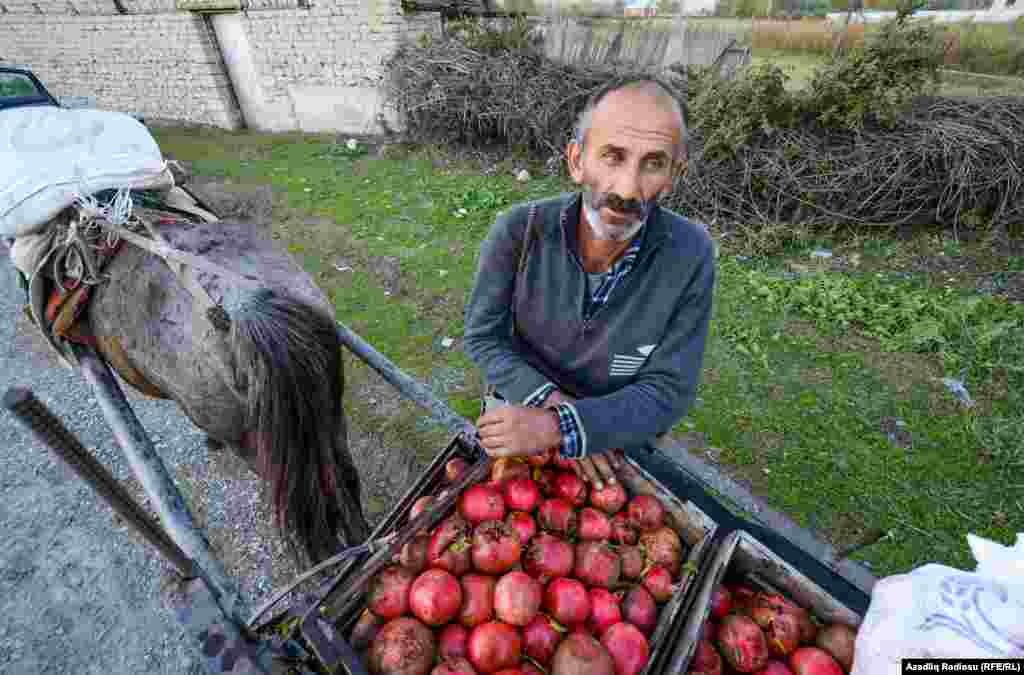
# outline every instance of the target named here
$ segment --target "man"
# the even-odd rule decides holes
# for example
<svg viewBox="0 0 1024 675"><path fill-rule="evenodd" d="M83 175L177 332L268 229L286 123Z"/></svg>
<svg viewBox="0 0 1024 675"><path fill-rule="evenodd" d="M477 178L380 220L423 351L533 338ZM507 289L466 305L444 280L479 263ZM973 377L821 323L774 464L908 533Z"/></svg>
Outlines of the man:
<svg viewBox="0 0 1024 675"><path fill-rule="evenodd" d="M619 452L640 449L668 431L686 414L695 397L712 307L715 267L712 243L704 228L656 204L686 168L686 110L657 79L643 78L610 83L594 95L582 114L573 140L566 149L571 178L584 190L518 206L500 214L482 245L478 269L465 317L465 348L505 405L488 408L478 421L481 444L493 456L526 455L556 446L564 457L576 459L577 473L600 489L604 481L613 482Z"/></svg>

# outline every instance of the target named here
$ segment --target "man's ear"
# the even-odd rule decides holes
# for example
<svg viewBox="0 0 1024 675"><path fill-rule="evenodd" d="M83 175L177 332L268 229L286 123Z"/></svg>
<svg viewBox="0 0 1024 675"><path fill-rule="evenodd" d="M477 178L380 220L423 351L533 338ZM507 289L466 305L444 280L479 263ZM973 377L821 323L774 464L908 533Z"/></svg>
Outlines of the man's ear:
<svg viewBox="0 0 1024 675"><path fill-rule="evenodd" d="M575 140L571 140L567 146L566 153L566 159L570 175L577 184L581 183L583 179L582 156L582 148Z"/></svg>
<svg viewBox="0 0 1024 675"><path fill-rule="evenodd" d="M679 183L684 179L688 171L689 166L687 157L683 156L675 161L672 170L672 181L674 187L678 187Z"/></svg>

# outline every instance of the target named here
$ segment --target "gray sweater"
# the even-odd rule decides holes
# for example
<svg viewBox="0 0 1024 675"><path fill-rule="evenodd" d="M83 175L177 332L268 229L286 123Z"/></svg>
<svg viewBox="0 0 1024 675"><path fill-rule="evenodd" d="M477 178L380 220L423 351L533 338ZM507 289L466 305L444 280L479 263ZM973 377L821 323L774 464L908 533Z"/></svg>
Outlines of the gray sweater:
<svg viewBox="0 0 1024 675"><path fill-rule="evenodd" d="M522 276L516 275L529 205L523 203L499 214L481 246L476 279L465 312L465 349L491 384L509 401L521 403L549 382L577 399L573 407L583 430L584 451L592 453L614 448L638 449L673 427L692 406L701 371L712 308L715 267L712 243L704 228L663 207L656 207L647 221L643 244L635 266L593 317L584 321L583 310L588 283L578 252L576 230L580 214L581 194L575 191L535 202L537 232ZM511 327L513 301L515 306L515 332Z"/></svg>

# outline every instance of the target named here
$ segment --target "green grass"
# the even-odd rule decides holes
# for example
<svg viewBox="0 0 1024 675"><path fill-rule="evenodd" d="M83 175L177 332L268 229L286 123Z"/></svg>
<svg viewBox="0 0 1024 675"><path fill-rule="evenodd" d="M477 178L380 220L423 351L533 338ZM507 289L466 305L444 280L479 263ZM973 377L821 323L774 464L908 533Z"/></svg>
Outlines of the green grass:
<svg viewBox="0 0 1024 675"><path fill-rule="evenodd" d="M699 403L675 431L700 431L720 450L727 471L747 481L774 506L842 543L873 526L893 530L897 536L857 555L873 563L876 575L894 574L931 561L969 569L973 565L964 535L971 532L1007 543L1024 517L1024 419L1023 415L1024 312L991 299L972 300L927 275L904 281L873 275L914 253L906 242L881 237L855 244L812 242L860 257L857 270L783 279L781 271L806 268L810 243L773 258L743 261L723 251L713 324ZM433 384L459 412L473 419L478 414L479 372L460 350L439 347L442 337L461 337L463 305L471 288L480 241L500 209L526 199L553 194L570 186L531 167L532 181L517 183L511 171L527 164L510 157L487 177L476 162L451 160L438 149L398 149L374 159L340 149L324 137L159 130L155 134L165 154L195 162L195 171L246 184L270 183L279 194L274 232L332 298L340 319L414 377ZM413 433L413 419L387 420L364 401L352 409L362 425ZM961 372L977 406L961 408L939 380ZM913 438L908 449L890 442L882 426L901 419ZM398 261L401 291L386 295L394 280L386 271Z"/></svg>

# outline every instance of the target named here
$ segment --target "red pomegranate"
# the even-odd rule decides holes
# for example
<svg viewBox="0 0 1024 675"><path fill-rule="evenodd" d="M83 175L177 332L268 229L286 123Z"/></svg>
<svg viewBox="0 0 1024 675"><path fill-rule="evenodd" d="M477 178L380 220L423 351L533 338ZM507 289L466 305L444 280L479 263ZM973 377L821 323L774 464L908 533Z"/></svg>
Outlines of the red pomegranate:
<svg viewBox="0 0 1024 675"><path fill-rule="evenodd" d="M420 574L412 584L409 594L409 608L413 615L429 626L440 626L449 622L458 614L462 604L462 590L458 579L450 573L444 570L433 568Z"/></svg>
<svg viewBox="0 0 1024 675"><path fill-rule="evenodd" d="M572 545L556 536L543 532L533 539L525 554L523 564L525 571L543 584L552 579L569 575L573 571L575 554Z"/></svg>
<svg viewBox="0 0 1024 675"><path fill-rule="evenodd" d="M507 457L497 459L492 465L491 476L491 480L500 483L506 483L511 480L524 478L529 479L532 473L529 465L518 458L511 458Z"/></svg>
<svg viewBox="0 0 1024 675"><path fill-rule="evenodd" d="M609 518L602 512L592 507L585 507L578 512L578 527L577 534L580 539L600 541L608 540L611 535L611 527Z"/></svg>
<svg viewBox="0 0 1024 675"><path fill-rule="evenodd" d="M800 647L789 656L789 663L794 675L844 675L842 668L826 651L816 647Z"/></svg>
<svg viewBox="0 0 1024 675"><path fill-rule="evenodd" d="M493 520L503 520L506 512L504 500L500 492L493 487L485 484L477 484L469 487L459 496L458 509L460 514L470 523L475 526L483 522Z"/></svg>
<svg viewBox="0 0 1024 675"><path fill-rule="evenodd" d="M587 486L574 472L563 471L556 476L554 488L556 497L566 500L576 507L583 506L587 500Z"/></svg>
<svg viewBox="0 0 1024 675"><path fill-rule="evenodd" d="M610 522L611 528L611 540L616 543L621 544L633 545L637 544L638 538L638 533L629 520L627 513L625 511L621 511L612 517Z"/></svg>
<svg viewBox="0 0 1024 675"><path fill-rule="evenodd" d="M528 477L510 478L503 483L503 496L507 509L515 511L532 512L540 502L542 498L540 491L535 482ZM518 464L525 468L526 464Z"/></svg>
<svg viewBox="0 0 1024 675"><path fill-rule="evenodd" d="M622 614L618 596L605 588L593 587L589 591L591 610L590 616L587 623L588 627L599 638L607 628L622 621Z"/></svg>
<svg viewBox="0 0 1024 675"><path fill-rule="evenodd" d="M710 603L711 613L714 618L721 619L731 612L732 608L732 596L729 590L725 586L720 584L715 589L712 595Z"/></svg>
<svg viewBox="0 0 1024 675"><path fill-rule="evenodd" d="M456 623L448 623L441 631L438 636L438 655L440 659L465 657L467 653L467 644L469 632L464 626Z"/></svg>
<svg viewBox="0 0 1024 675"><path fill-rule="evenodd" d="M517 667L521 658L522 641L519 631L511 625L496 621L492 621L477 626L470 632L467 647L469 661L479 673L496 673L504 669Z"/></svg>
<svg viewBox="0 0 1024 675"><path fill-rule="evenodd" d="M460 578L464 601L460 611L459 620L462 625L469 629L493 619L494 615L493 599L496 580L493 576L471 573Z"/></svg>
<svg viewBox="0 0 1024 675"><path fill-rule="evenodd" d="M389 565L373 577L370 586L367 607L378 617L385 620L389 620L404 615L408 610L408 596L415 577L413 572L399 565Z"/></svg>
<svg viewBox="0 0 1024 675"><path fill-rule="evenodd" d="M544 666L549 664L562 637L547 615L538 613L531 622L523 628L523 649L524 653Z"/></svg>
<svg viewBox="0 0 1024 675"><path fill-rule="evenodd" d="M709 675L722 675L723 669L723 664L721 656L715 648L709 641L703 639L698 641L690 667L692 671L696 671L706 673Z"/></svg>
<svg viewBox="0 0 1024 675"><path fill-rule="evenodd" d="M627 512L630 523L638 530L643 531L656 530L664 524L664 507L658 499L650 495L639 494L633 497L627 505Z"/></svg>
<svg viewBox="0 0 1024 675"><path fill-rule="evenodd" d="M652 635L656 626L658 615L657 607L654 599L648 591L641 586L636 586L629 590L624 597L621 606L624 620L637 626L647 636Z"/></svg>
<svg viewBox="0 0 1024 675"><path fill-rule="evenodd" d="M718 645L725 660L734 670L743 673L750 673L762 668L766 665L769 655L765 636L760 627L748 617L737 614L729 614L721 621L718 634Z"/></svg>
<svg viewBox="0 0 1024 675"><path fill-rule="evenodd" d="M541 503L537 512L537 519L539 524L543 529L560 534L569 536L574 535L577 527L577 515L573 508L571 503L566 500L558 498L550 498Z"/></svg>
<svg viewBox="0 0 1024 675"><path fill-rule="evenodd" d="M512 511L506 518L505 522L515 530L519 536L520 542L524 548L537 533L537 526L532 516L528 513L521 511Z"/></svg>
<svg viewBox="0 0 1024 675"><path fill-rule="evenodd" d="M507 573L499 579L495 587L494 598L494 608L496 617L501 621L516 626L525 626L533 620L540 608L543 594L543 587L536 579L521 571L513 571Z"/></svg>
<svg viewBox="0 0 1024 675"><path fill-rule="evenodd" d="M473 567L478 571L489 574L501 574L508 571L518 562L522 549L517 531L499 520L488 520L477 526L473 535L471 555Z"/></svg>
<svg viewBox="0 0 1024 675"><path fill-rule="evenodd" d="M545 590L543 606L547 613L558 622L567 627L575 627L584 623L589 616L591 611L589 595L584 585L576 579L565 577L560 577L549 582Z"/></svg>
<svg viewBox="0 0 1024 675"><path fill-rule="evenodd" d="M611 588L617 584L621 575L621 560L616 552L606 542L592 541L580 541L576 546L573 572L574 576L588 586L597 586L605 588Z"/></svg>
<svg viewBox="0 0 1024 675"><path fill-rule="evenodd" d="M591 489L589 501L592 506L602 511L609 516L613 516L621 510L627 502L628 496L625 490L620 483L605 483L601 490Z"/></svg>
<svg viewBox="0 0 1024 675"><path fill-rule="evenodd" d="M647 664L650 652L648 643L641 631L631 624L620 622L609 627L601 637L601 643L607 650L614 661L616 675L639 675Z"/></svg>

